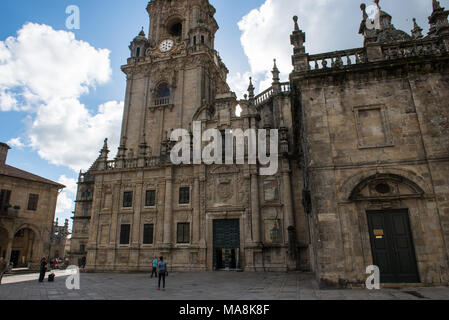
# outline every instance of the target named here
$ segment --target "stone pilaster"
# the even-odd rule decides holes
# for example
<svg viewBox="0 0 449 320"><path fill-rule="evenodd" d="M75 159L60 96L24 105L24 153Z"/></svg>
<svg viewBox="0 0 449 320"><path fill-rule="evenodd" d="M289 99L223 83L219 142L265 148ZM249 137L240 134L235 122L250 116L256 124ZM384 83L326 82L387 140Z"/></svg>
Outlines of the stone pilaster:
<svg viewBox="0 0 449 320"><path fill-rule="evenodd" d="M193 193L193 243L197 245L200 240L201 236L200 235L200 188L199 184L200 184L198 175L194 178Z"/></svg>
<svg viewBox="0 0 449 320"><path fill-rule="evenodd" d="M163 240L164 245L168 246L168 247L172 246L173 241L172 238L172 232L173 210L173 204L172 206L173 198L173 187L172 168L170 167L166 169L165 192L165 197L164 220L164 233L163 237L164 241Z"/></svg>
<svg viewBox="0 0 449 320"><path fill-rule="evenodd" d="M254 243L257 244L261 243L260 224L261 224L259 202L259 194L258 177L257 172L251 174L251 199L252 221L252 238Z"/></svg>

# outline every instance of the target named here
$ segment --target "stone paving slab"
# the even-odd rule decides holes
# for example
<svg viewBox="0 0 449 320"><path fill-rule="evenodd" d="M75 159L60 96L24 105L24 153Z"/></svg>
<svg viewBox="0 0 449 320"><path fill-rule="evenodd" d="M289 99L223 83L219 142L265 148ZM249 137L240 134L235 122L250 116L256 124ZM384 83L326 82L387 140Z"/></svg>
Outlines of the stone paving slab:
<svg viewBox="0 0 449 320"><path fill-rule="evenodd" d="M449 300L449 287L429 287L372 290L358 289L337 290L333 289L319 290L313 274L295 273L237 273L233 272L197 273L171 273L167 279L167 288L165 292L156 290L157 282L156 278L151 279L149 274L110 274L100 273L96 274L86 273L81 274L80 290L70 291L65 286L66 275L61 271L56 271L56 281L50 284L47 280L43 283L37 282L38 274L30 274L5 277L0 288L0 300L169 300L427 300L431 299L444 300Z"/></svg>

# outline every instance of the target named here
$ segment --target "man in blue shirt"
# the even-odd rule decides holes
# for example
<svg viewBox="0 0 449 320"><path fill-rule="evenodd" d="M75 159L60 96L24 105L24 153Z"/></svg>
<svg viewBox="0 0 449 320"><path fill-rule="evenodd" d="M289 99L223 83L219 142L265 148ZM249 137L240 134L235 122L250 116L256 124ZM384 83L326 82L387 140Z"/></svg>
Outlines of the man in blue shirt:
<svg viewBox="0 0 449 320"><path fill-rule="evenodd" d="M152 271L151 278L153 278L153 273L156 278L157 276L157 270L158 260L156 256L155 256L152 261Z"/></svg>
<svg viewBox="0 0 449 320"><path fill-rule="evenodd" d="M160 290L161 282L161 278L163 281L163 291L165 291L165 280L167 269L166 263L163 261L163 257L161 255L157 268L159 276L158 285L158 289L156 290Z"/></svg>

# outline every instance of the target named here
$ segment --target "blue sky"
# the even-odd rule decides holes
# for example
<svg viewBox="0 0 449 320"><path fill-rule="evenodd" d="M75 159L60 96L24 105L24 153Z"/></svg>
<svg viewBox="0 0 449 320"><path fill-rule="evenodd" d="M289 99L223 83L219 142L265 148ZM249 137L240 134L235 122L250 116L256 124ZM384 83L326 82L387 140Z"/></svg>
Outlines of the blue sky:
<svg viewBox="0 0 449 320"><path fill-rule="evenodd" d="M310 53L330 51L361 46L362 40L357 33L361 18L360 1L354 0L331 1L327 0L214 0L210 2L217 8L216 19L220 27L216 37L216 48L230 71L229 80L232 88L240 97L247 85L249 75L253 75L262 88L270 82L269 75L273 59L277 57L284 81L289 73L291 49L289 35L293 27L291 18L295 13L299 16L300 26L307 34L307 47ZM120 69L129 55L128 45L143 26L148 35L148 16L146 10L147 0L94 0L57 0L17 0L0 2L0 45L9 37L18 38L18 33L28 22L49 26L53 30L61 30L74 33L75 39L71 43L81 40L89 45L94 67L99 58L104 60L104 67L110 65L111 75L106 71L92 75L95 71L86 71L92 81L80 80L82 89L75 90L69 100L80 114L87 110L89 114L80 115L78 119L92 119L92 126L104 126L104 130L92 128L87 135L118 135L117 119L121 118L120 105L124 98L125 78ZM72 190L75 186L73 179L77 178L76 168L89 169L82 164L93 161L105 136L97 136L94 142L89 142L88 162L82 159L84 150L71 140L74 133L61 133L60 137L67 146L61 153L68 153L56 161L49 160L58 150L48 141L44 144L30 138L46 140L50 136L57 136L58 131L47 134L50 130L37 121L39 113L48 112L43 119L48 119L55 101L44 101L36 103L35 110L20 108L0 111L0 141L7 142L19 137L23 146L13 146L8 155L8 164L53 180L69 184ZM426 33L428 28L427 19L431 11L431 0L385 0L381 2L382 9L390 13L397 28L410 32L412 25L411 18L416 17ZM67 18L66 9L70 5L77 5L80 9L82 27L78 30L67 30L65 23ZM99 112L99 106L111 102L103 113L113 110L117 115L108 118L105 114L99 114L107 119L93 119ZM61 220L72 216L67 205L56 214ZM8 88L13 95L23 84L18 80L18 84ZM78 160L71 164L70 150L71 144ZM100 49L109 49L109 61L100 53ZM74 192L65 194L65 202L73 200ZM448 7L448 0L442 0L441 4ZM19 103L23 102L20 94L16 97ZM0 67L2 63L2 55L0 46ZM71 126L68 121L60 125ZM58 49L51 53L58 56ZM46 33L40 28L39 34ZM55 108L55 117L59 111ZM117 150L112 150L112 157Z"/></svg>

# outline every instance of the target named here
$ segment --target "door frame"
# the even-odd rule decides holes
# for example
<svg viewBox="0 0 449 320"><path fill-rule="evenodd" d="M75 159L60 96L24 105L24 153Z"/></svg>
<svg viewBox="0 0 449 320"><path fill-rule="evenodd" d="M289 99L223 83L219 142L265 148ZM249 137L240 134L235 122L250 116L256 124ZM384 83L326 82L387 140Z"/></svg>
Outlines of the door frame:
<svg viewBox="0 0 449 320"><path fill-rule="evenodd" d="M382 210L366 210L367 225L368 229L371 254L373 264L376 264L374 252L375 249L373 229L372 223L369 217L374 214L383 214L384 216L388 216L400 213L405 215L407 219L407 223L406 227L410 242L411 258L414 265L417 282L405 282L401 281L399 272L398 271L398 265L394 263L399 260L392 261L393 265L392 265L394 272L395 282L380 282L383 283L421 283L421 279L420 274L416 252L416 248L414 242L414 237L411 226L410 212L409 209L384 209ZM387 237L386 235L388 246L394 245L391 238L393 234L392 225L393 222L390 218L388 221L384 221ZM390 259L393 254L395 259L400 259L397 255L397 251L390 247L387 249Z"/></svg>
<svg viewBox="0 0 449 320"><path fill-rule="evenodd" d="M213 250L212 259L212 267L213 271L228 270L228 269L216 269L215 264L216 266L216 253L217 249L222 249L229 250L229 254L232 249L237 249L236 256L236 264L235 269L229 269L230 270L238 270L239 268L239 263L241 268L241 223L240 218L230 218L226 219L218 218L212 220L212 246ZM215 244L215 223L219 221L235 221L238 227L238 247L234 248L224 248L216 247ZM225 261L222 262L226 265Z"/></svg>

